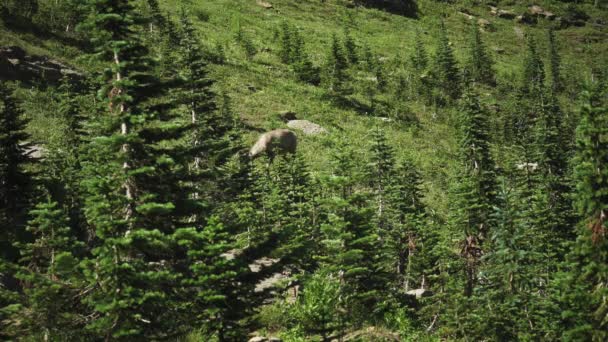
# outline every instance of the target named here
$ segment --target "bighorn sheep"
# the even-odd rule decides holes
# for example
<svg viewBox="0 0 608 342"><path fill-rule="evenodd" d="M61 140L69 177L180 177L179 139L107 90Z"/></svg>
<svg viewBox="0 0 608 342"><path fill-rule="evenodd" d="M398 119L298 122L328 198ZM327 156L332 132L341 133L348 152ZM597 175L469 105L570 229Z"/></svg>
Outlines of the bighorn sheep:
<svg viewBox="0 0 608 342"><path fill-rule="evenodd" d="M264 153L266 153L272 163L276 152L281 153L295 153L297 145L297 136L293 131L285 129L277 129L265 133L260 136L249 152L249 157L253 159Z"/></svg>

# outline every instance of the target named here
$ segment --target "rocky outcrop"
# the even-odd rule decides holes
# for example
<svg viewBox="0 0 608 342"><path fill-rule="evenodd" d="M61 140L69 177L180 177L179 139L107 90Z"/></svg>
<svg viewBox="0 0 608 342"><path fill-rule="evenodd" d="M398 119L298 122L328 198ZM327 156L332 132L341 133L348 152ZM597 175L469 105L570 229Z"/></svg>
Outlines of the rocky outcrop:
<svg viewBox="0 0 608 342"><path fill-rule="evenodd" d="M44 56L27 55L25 51L19 47L14 46L8 47L0 47L0 79L4 80L28 82L37 81L41 81L50 84L57 84L64 78L74 81L78 81L84 79L84 74L62 63Z"/></svg>
<svg viewBox="0 0 608 342"><path fill-rule="evenodd" d="M327 130L323 127L307 120L292 120L287 123L288 128L295 129L302 131L306 135L316 135L324 133L327 133Z"/></svg>
<svg viewBox="0 0 608 342"><path fill-rule="evenodd" d="M490 12L491 14L500 18L507 19L513 19L517 16L516 15L513 11L509 10L497 9L499 8L494 7L490 7Z"/></svg>
<svg viewBox="0 0 608 342"><path fill-rule="evenodd" d="M273 5L265 1L259 0L256 1L256 2L258 6L268 9L274 8L273 7Z"/></svg>
<svg viewBox="0 0 608 342"><path fill-rule="evenodd" d="M537 5L533 5L528 8L528 12L532 15L536 17L541 17L550 20L554 20L556 17L554 13L547 11L541 7Z"/></svg>

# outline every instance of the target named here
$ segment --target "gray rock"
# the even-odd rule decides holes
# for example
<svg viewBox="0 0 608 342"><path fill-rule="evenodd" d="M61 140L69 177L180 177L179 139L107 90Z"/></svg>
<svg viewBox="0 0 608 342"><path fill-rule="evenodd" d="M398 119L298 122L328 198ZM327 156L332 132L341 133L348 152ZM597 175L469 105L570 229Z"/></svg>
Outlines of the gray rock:
<svg viewBox="0 0 608 342"><path fill-rule="evenodd" d="M265 337L261 336L257 336L249 339L248 342L265 342L269 340Z"/></svg>
<svg viewBox="0 0 608 342"><path fill-rule="evenodd" d="M27 55L25 51L19 47L15 46L0 47L0 80L6 80L27 82L36 81L43 81L52 84L57 84L65 77L72 81L78 81L84 79L84 74L62 63L44 56Z"/></svg>
<svg viewBox="0 0 608 342"><path fill-rule="evenodd" d="M329 132L326 129L319 125L314 123L307 120L292 120L287 123L288 128L296 129L302 131L306 135L316 135Z"/></svg>
<svg viewBox="0 0 608 342"><path fill-rule="evenodd" d="M273 8L273 5L265 1L259 0L256 1L257 5L258 5L266 9L270 9Z"/></svg>

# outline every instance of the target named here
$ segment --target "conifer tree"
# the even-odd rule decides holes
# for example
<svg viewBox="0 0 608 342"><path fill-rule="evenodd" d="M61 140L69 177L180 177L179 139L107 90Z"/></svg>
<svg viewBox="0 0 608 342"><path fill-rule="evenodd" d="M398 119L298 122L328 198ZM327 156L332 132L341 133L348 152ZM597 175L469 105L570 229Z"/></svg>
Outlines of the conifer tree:
<svg viewBox="0 0 608 342"><path fill-rule="evenodd" d="M608 287L605 280L608 276L608 240L605 233L608 228L607 212L608 202L608 146L605 137L608 133L608 129L605 123L608 118L608 112L605 106L597 99L597 95L587 91L583 95L583 105L581 111L581 120L577 128L576 137L577 145L575 161L575 178L577 183L576 196L576 207L582 219L577 229L578 237L568 258L569 264L569 274L565 282L564 300L567 309L562 315L566 329L565 337L572 340L584 340L601 341L608 338L608 329L606 317L608 317Z"/></svg>
<svg viewBox="0 0 608 342"><path fill-rule="evenodd" d="M26 222L26 217L29 206L32 189L32 178L30 173L26 170L26 166L32 162L28 151L32 147L27 142L29 135L24 131L27 122L22 116L22 112L12 92L4 83L0 83L0 224L3 228L0 234L0 260L13 262L17 261L18 252L12 246L13 242L24 239L23 229Z"/></svg>
<svg viewBox="0 0 608 342"><path fill-rule="evenodd" d="M469 48L469 57L466 68L467 78L475 82L478 82L490 85L494 84L494 78L493 63L485 47L481 38L481 34L478 26L473 26L472 32L472 36Z"/></svg>
<svg viewBox="0 0 608 342"><path fill-rule="evenodd" d="M20 287L15 277L19 255L19 250L13 246L14 243L26 241L25 227L27 211L29 210L32 188L32 175L25 168L32 162L28 152L30 145L26 143L29 136L24 130L27 123L22 116L22 112L13 93L4 83L0 83L0 227L2 227L0 231L0 337L9 339L6 320L18 311L20 299L18 292Z"/></svg>
<svg viewBox="0 0 608 342"><path fill-rule="evenodd" d="M461 84L460 75L455 57L447 35L447 31L443 20L440 25L440 34L437 48L435 52L434 63L434 71L433 69L436 84L438 89L448 96L448 98L454 100L460 96L461 92Z"/></svg>
<svg viewBox="0 0 608 342"><path fill-rule="evenodd" d="M536 98L542 95L544 88L545 76L544 65L537 51L536 41L532 37L528 37L527 42L527 53L524 59L524 69L521 87L520 90L523 96L531 98Z"/></svg>
<svg viewBox="0 0 608 342"><path fill-rule="evenodd" d="M327 272L338 278L343 285L342 289L345 300L350 316L366 307L368 311L374 307L382 288L384 273L381 266L378 253L379 247L378 235L373 226L373 211L366 194L354 190L355 182L352 155L346 147L340 147L334 157L335 168L334 175L327 179L325 185L332 195L328 196L323 200L321 210L326 218L321 224L321 231L320 252L316 257L321 267Z"/></svg>
<svg viewBox="0 0 608 342"><path fill-rule="evenodd" d="M415 40L415 48L410 58L411 63L415 71L416 71L420 74L424 72L428 65L428 56L423 42L421 36L420 31L416 31Z"/></svg>
<svg viewBox="0 0 608 342"><path fill-rule="evenodd" d="M30 334L42 336L44 341L82 338L82 320L80 316L82 308L79 302L79 293L82 289L82 275L79 271L78 266L79 261L75 256L84 245L76 240L68 224L66 215L56 202L49 201L38 204L30 213L32 218L29 223L27 229L34 237L33 242L17 244L21 252L20 268L17 276L25 285L23 306L13 321L19 322L19 328Z"/></svg>
<svg viewBox="0 0 608 342"><path fill-rule="evenodd" d="M293 37L293 32L291 27L287 21L283 21L281 25L280 43L281 43L279 54L281 61L286 64L289 64L293 62L293 50L294 46Z"/></svg>
<svg viewBox="0 0 608 342"><path fill-rule="evenodd" d="M191 313L182 312L185 292L178 288L183 270L188 268L184 251L177 247L174 235L176 228L183 227L192 213L184 204L191 193L183 188L186 167L178 154L176 140L183 137L184 126L175 121L171 105L161 100L166 87L153 73L153 63L146 48L141 43L137 31L145 21L135 9L132 2L124 0L100 0L90 3L91 12L83 27L90 31L97 58L108 68L102 78L104 86L98 93L102 99L105 113L100 113L93 122L98 134L87 147L84 165L85 211L89 224L95 228L98 245L93 250L93 257L85 263L87 281L96 286L87 296L86 301L94 313L87 327L98 336L108 339L153 338L167 338L190 328L188 322L192 318Z"/></svg>
<svg viewBox="0 0 608 342"><path fill-rule="evenodd" d="M560 67L561 59L559 53L554 31L550 28L548 31L549 55L549 62L550 60L549 72L551 80L551 88L553 92L558 92L562 90L563 86L561 76Z"/></svg>
<svg viewBox="0 0 608 342"><path fill-rule="evenodd" d="M496 193L495 166L490 151L490 140L488 134L488 121L487 114L473 94L468 93L464 96L460 114L459 130L460 144L460 154L463 169L460 174L458 189L456 193L457 199L455 207L455 226L464 233L464 238L462 254L466 261L465 272L465 296L471 296L476 281L477 266L482 253L482 243L492 231L494 224L492 217L492 210L496 200Z"/></svg>
<svg viewBox="0 0 608 342"><path fill-rule="evenodd" d="M344 46L349 64L351 65L355 65L359 62L358 49L357 45L349 30L345 30L344 35Z"/></svg>
<svg viewBox="0 0 608 342"><path fill-rule="evenodd" d="M327 59L326 70L326 82L330 90L340 95L344 95L349 92L349 86L348 61L342 44L335 33L333 33L332 40L330 51Z"/></svg>
<svg viewBox="0 0 608 342"><path fill-rule="evenodd" d="M423 196L422 189L422 178L411 160L405 159L396 166L394 173L395 178L387 192L387 200L389 204L386 214L391 225L384 242L391 256L390 260L394 268L395 280L394 288L408 291L411 287L418 286L423 287L427 285L427 277L432 271L434 267L434 258L432 250L436 237L430 229L425 206L422 200Z"/></svg>

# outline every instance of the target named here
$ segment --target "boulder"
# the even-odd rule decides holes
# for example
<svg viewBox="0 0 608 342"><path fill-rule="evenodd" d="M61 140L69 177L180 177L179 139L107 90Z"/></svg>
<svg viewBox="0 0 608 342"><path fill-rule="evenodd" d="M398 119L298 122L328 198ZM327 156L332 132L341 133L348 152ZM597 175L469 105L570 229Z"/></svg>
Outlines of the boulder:
<svg viewBox="0 0 608 342"><path fill-rule="evenodd" d="M528 11L530 15L537 17L541 17L546 19L551 20L555 19L555 15L551 12L547 11L541 7L537 5L533 5L528 8Z"/></svg>
<svg viewBox="0 0 608 342"><path fill-rule="evenodd" d="M62 63L44 56L28 55L22 48L16 46L0 47L0 80L20 81L24 82L41 81L51 84L59 84L64 77L72 81L79 81L84 79L84 74Z"/></svg>
<svg viewBox="0 0 608 342"><path fill-rule="evenodd" d="M533 5L529 7L529 13L533 15L540 16L544 15L544 9L541 7L537 5Z"/></svg>
<svg viewBox="0 0 608 342"><path fill-rule="evenodd" d="M261 336L257 336L249 339L248 342L265 342L269 340L265 337Z"/></svg>
<svg viewBox="0 0 608 342"><path fill-rule="evenodd" d="M472 15L464 12L458 12L462 15L469 20L472 20L476 18Z"/></svg>
<svg viewBox="0 0 608 342"><path fill-rule="evenodd" d="M307 120L292 120L287 123L288 128L295 129L302 131L306 135L316 135L324 133L327 133L327 130L321 126Z"/></svg>
<svg viewBox="0 0 608 342"><path fill-rule="evenodd" d="M477 21L478 26L482 28L483 29L487 29L491 28L491 22L489 20L481 18L480 17Z"/></svg>
<svg viewBox="0 0 608 342"><path fill-rule="evenodd" d="M264 8L269 9L273 8L273 5L265 1L259 0L256 1L257 5L258 5Z"/></svg>

